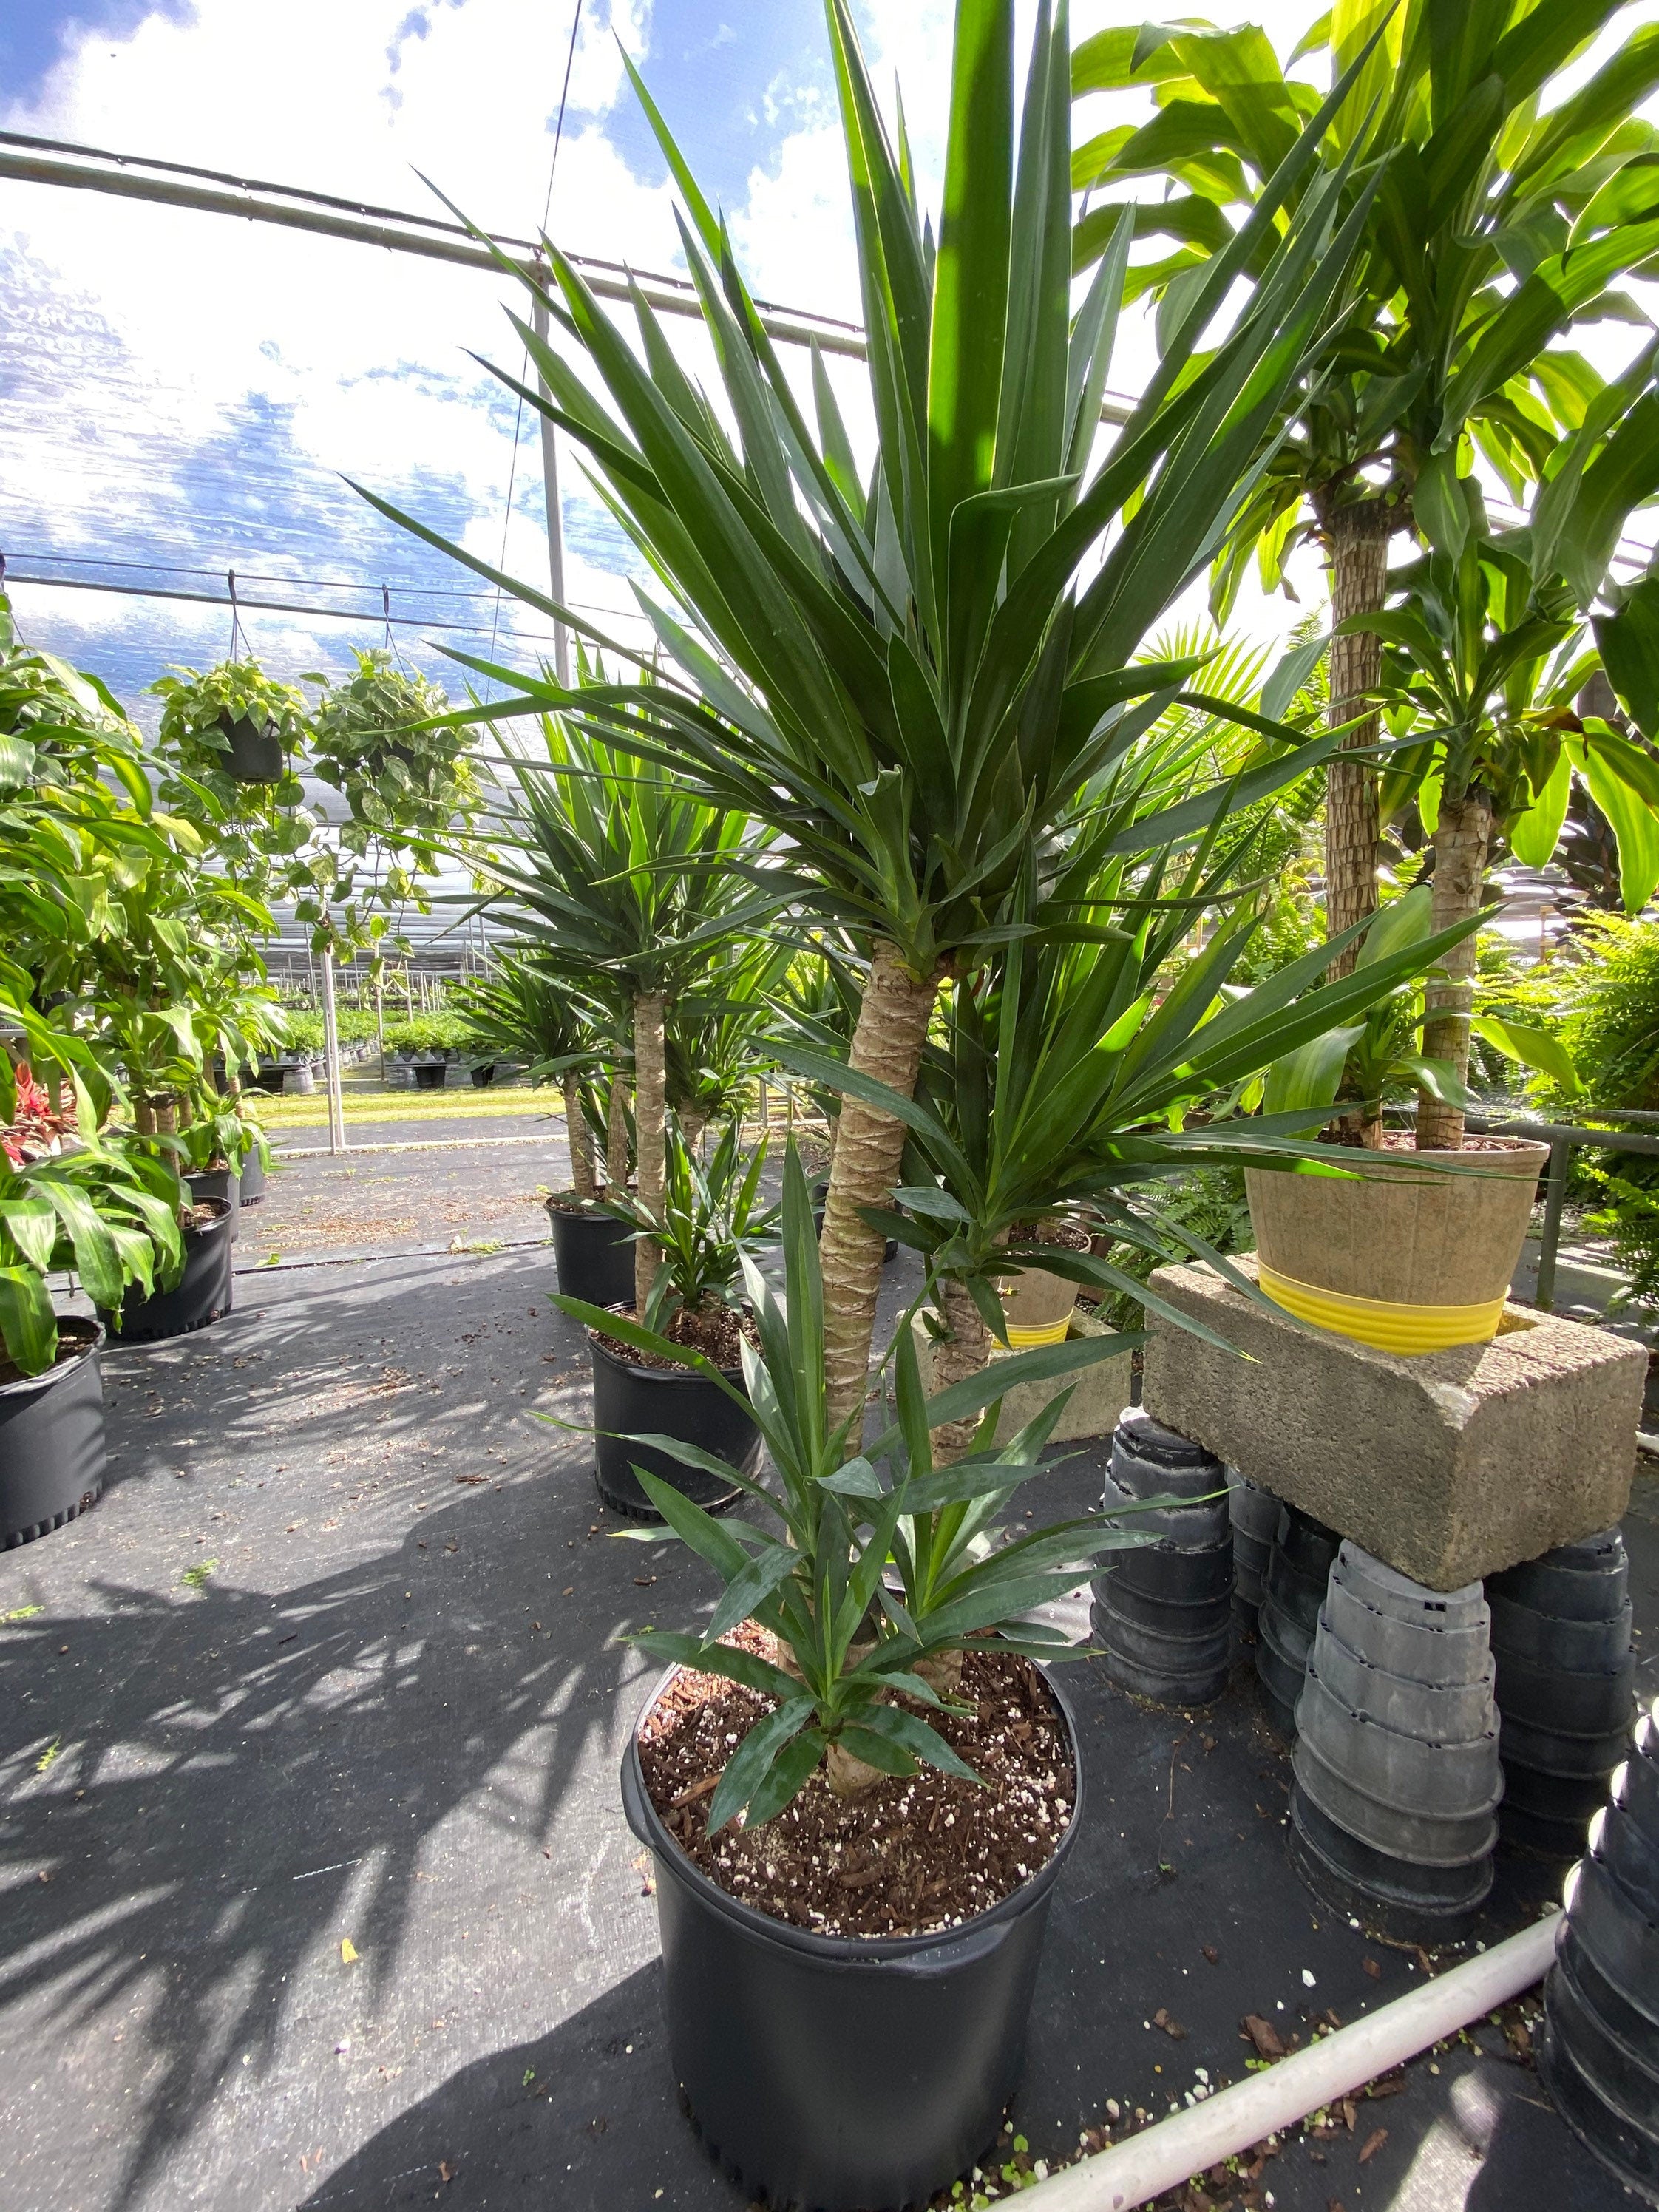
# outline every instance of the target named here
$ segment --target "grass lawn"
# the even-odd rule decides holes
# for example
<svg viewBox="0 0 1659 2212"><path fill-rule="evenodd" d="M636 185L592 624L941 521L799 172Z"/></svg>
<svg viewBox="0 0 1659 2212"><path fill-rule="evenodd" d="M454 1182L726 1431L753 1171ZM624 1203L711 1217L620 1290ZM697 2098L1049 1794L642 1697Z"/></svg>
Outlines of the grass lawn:
<svg viewBox="0 0 1659 2212"><path fill-rule="evenodd" d="M532 1089L523 1085L423 1091L386 1090L378 1083L359 1086L346 1083L342 1097L347 1123L395 1121L416 1124L475 1118L532 1117L562 1115L560 1095L556 1088ZM327 1096L320 1085L311 1097L252 1094L250 1105L264 1127L270 1133L328 1127Z"/></svg>

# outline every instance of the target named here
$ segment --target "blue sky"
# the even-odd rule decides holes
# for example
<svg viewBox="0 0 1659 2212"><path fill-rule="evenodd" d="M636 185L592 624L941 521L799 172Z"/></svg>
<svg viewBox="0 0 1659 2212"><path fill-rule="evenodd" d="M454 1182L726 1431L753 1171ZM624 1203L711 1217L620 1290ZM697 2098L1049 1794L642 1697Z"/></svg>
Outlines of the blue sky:
<svg viewBox="0 0 1659 2212"><path fill-rule="evenodd" d="M341 481L349 472L489 557L541 580L545 554L536 443L526 425L514 457L515 403L466 358L470 348L519 366L495 281L183 212L0 184L0 542L14 572L218 592L234 565L246 593L356 609L377 607L386 582L397 614L489 626L499 618L484 586L373 514ZM0 125L11 129L228 169L415 208L431 205L413 170L424 169L485 222L522 232L539 222L572 21L565 0L291 0L280 10L216 0L30 0L0 12ZM834 143L820 0L586 0L550 222L561 244L651 267L675 258L664 163L621 76L617 38L637 57L706 187L734 216L762 290L856 313L845 269L844 181ZM19 584L13 597L30 636L104 673L130 701L167 664L218 657L229 632L223 610ZM629 560L610 521L568 465L563 508L576 599L617 609ZM859 0L878 62L937 76L949 50L945 0ZM286 673L331 663L379 629L275 614L250 623L256 650ZM418 629L402 636L410 654L434 665Z"/></svg>

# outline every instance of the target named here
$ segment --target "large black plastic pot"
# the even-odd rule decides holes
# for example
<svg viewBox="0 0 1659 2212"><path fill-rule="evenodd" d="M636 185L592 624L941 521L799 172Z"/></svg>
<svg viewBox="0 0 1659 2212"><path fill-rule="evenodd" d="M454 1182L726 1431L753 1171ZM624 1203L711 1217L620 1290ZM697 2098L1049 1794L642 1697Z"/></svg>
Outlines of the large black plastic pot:
<svg viewBox="0 0 1659 2212"><path fill-rule="evenodd" d="M185 1258L183 1274L175 1288L144 1297L134 1288L128 1291L119 1315L100 1313L115 1344L155 1341L195 1331L228 1314L232 1309L231 1208L223 1200L207 1200L216 1211L212 1221L184 1231Z"/></svg>
<svg viewBox="0 0 1659 2212"><path fill-rule="evenodd" d="M185 1180L196 1203L211 1200L222 1201L229 1206L231 1216L229 1234L232 1243L235 1242L239 1234L240 1179L227 1168L193 1171L185 1175Z"/></svg>
<svg viewBox="0 0 1659 2212"><path fill-rule="evenodd" d="M266 1172L257 1146L247 1154L243 1164L239 1181L238 1206L246 1206L263 1202L265 1195Z"/></svg>
<svg viewBox="0 0 1659 2212"><path fill-rule="evenodd" d="M623 1808L634 1834L653 1852L672 2063L689 2111L711 2151L770 2203L837 2212L923 2204L991 2147L1021 2073L1027 2023L1054 1881L1080 1828L1085 1787L1073 1718L1064 1698L1048 1684L1067 1730L1076 1777L1072 1815L1052 1858L1033 1878L989 1911L943 1933L883 1940L823 1936L770 1917L726 1894L684 1856L649 1802L634 1738L622 1764Z"/></svg>
<svg viewBox="0 0 1659 2212"><path fill-rule="evenodd" d="M98 1353L104 1331L94 1323L76 1317L59 1321L60 1349L79 1347L46 1373L0 1384L0 1549L27 1543L71 1521L92 1506L101 1494L106 1465L105 1419Z"/></svg>
<svg viewBox="0 0 1659 2212"><path fill-rule="evenodd" d="M561 1291L600 1307L632 1304L635 1288L635 1246L633 1232L625 1222L602 1210L573 1212L550 1202L547 1208L551 1225L556 1267Z"/></svg>
<svg viewBox="0 0 1659 2212"><path fill-rule="evenodd" d="M665 1435L726 1461L745 1474L751 1474L759 1457L761 1437L751 1416L726 1396L711 1379L690 1370L646 1368L616 1356L589 1334L592 1358L596 1481L605 1504L634 1518L659 1521L633 1470L636 1464L706 1509L716 1512L735 1503L743 1492L717 1475L683 1462L658 1449L622 1440L644 1432ZM732 1370L727 1380L741 1385L741 1370Z"/></svg>
<svg viewBox="0 0 1659 2212"><path fill-rule="evenodd" d="M229 749L225 765L234 780L244 784L262 785L280 782L285 769L282 743L271 723L257 724L251 716L233 716L228 709L219 716L220 726L228 738Z"/></svg>

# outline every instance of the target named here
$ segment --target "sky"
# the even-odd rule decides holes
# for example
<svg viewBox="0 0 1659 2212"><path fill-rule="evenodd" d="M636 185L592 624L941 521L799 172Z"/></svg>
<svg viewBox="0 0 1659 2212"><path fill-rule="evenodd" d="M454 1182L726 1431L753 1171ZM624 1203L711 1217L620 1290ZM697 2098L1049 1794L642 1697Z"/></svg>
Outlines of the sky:
<svg viewBox="0 0 1659 2212"><path fill-rule="evenodd" d="M0 544L13 572L221 593L233 568L242 594L349 610L354 620L252 611L245 622L252 650L284 676L343 665L351 647L380 643L384 586L410 660L441 673L441 638L518 659L548 649L545 625L375 515L343 481L354 477L489 559L541 583L546 567L536 427L471 354L520 367L496 278L226 218L0 179ZM571 40L573 0L10 0L0 11L0 127L441 214L422 173L483 223L523 235L542 222L565 248L661 270L678 265L666 171L625 81L619 47L636 59L708 194L726 210L752 289L787 303L856 319L859 304L821 0L583 0L556 165L555 129ZM14 583L14 605L30 639L102 674L149 720L142 689L168 664L208 665L230 644L228 609ZM950 53L950 0L853 0L879 87L899 79L924 180L938 176ZM631 555L566 453L562 488L568 598L586 609L624 610ZM1265 639L1281 635L1322 590L1312 554L1291 570L1304 605L1246 594L1238 619ZM1252 11L1285 53L1312 8L1273 0ZM1108 0L1076 0L1075 34L1138 12ZM855 366L837 370L854 423L866 420ZM1112 382L1134 385L1138 341L1132 332Z"/></svg>

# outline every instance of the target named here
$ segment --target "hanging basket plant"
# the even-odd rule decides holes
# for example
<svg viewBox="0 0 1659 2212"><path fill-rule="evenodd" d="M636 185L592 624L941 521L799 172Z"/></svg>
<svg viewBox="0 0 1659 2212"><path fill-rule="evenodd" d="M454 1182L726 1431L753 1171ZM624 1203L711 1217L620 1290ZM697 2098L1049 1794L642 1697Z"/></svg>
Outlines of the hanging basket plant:
<svg viewBox="0 0 1659 2212"><path fill-rule="evenodd" d="M232 659L202 672L184 666L159 679L152 688L164 701L159 735L184 775L208 786L232 812L244 804L239 787L264 793L283 784L293 775L292 760L310 731L303 696L293 687L270 676L254 660Z"/></svg>

